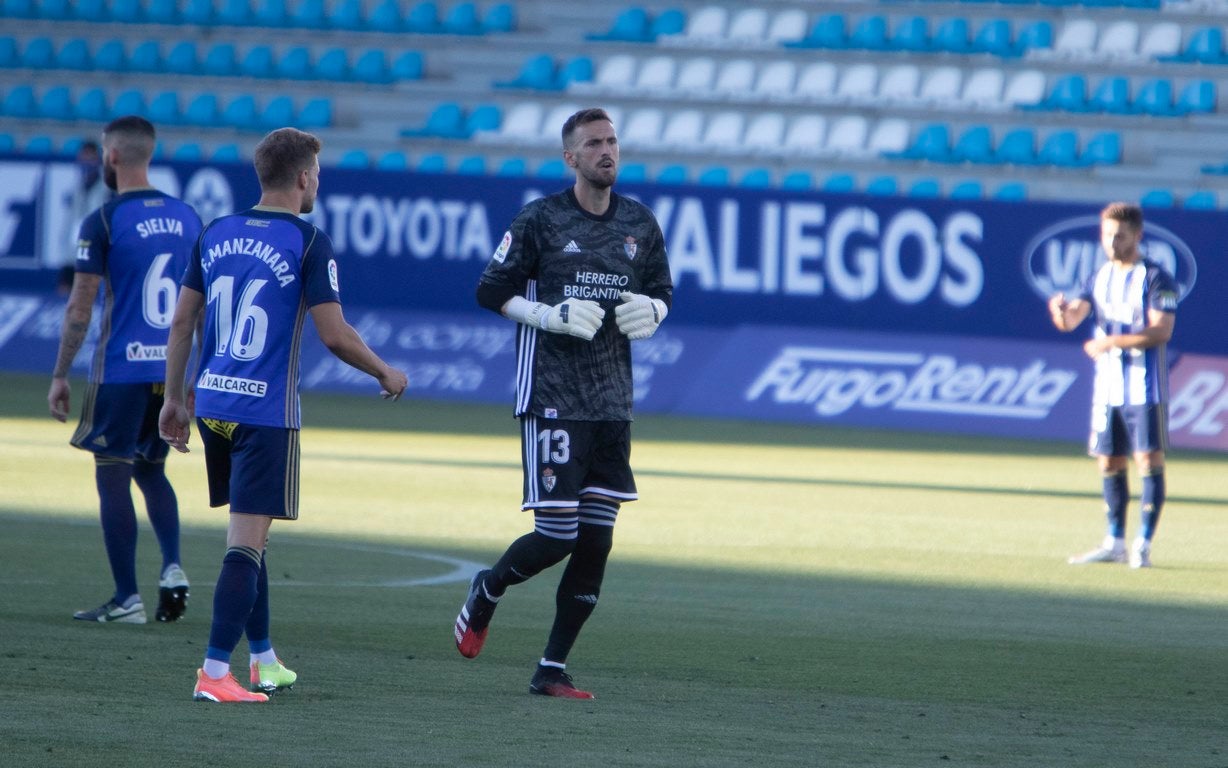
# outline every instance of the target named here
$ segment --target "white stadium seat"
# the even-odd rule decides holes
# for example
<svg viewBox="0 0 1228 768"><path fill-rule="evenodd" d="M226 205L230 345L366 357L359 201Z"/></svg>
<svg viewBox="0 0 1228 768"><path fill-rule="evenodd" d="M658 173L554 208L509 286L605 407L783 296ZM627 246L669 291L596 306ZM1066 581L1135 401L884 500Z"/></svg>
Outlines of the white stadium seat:
<svg viewBox="0 0 1228 768"><path fill-rule="evenodd" d="M628 116L625 130L619 130L619 142L628 146L647 148L653 148L659 146L664 120L664 113L660 109L651 107L637 109Z"/></svg>
<svg viewBox="0 0 1228 768"><path fill-rule="evenodd" d="M908 102L916 100L920 81L920 72L917 66L909 64L895 65L884 72L879 82L878 89L878 97L883 100L894 102Z"/></svg>
<svg viewBox="0 0 1228 768"><path fill-rule="evenodd" d="M794 118L790 123L786 131L781 147L783 153L791 155L817 155L821 153L825 144L826 134L826 120L823 115L813 114Z"/></svg>
<svg viewBox="0 0 1228 768"><path fill-rule="evenodd" d="M743 139L743 144L746 149L755 152L770 152L778 150L783 142L785 127L785 121L781 114L774 112L758 113L747 126Z"/></svg>
<svg viewBox="0 0 1228 768"><path fill-rule="evenodd" d="M1002 105L1002 93L1004 85L1004 74L1001 69L993 68L984 68L973 71L965 81L960 99L964 104L981 108L991 108Z"/></svg>
<svg viewBox="0 0 1228 768"><path fill-rule="evenodd" d="M798 75L794 93L796 98L806 101L821 101L830 100L834 93L837 75L837 70L834 64L825 61L811 63L805 66Z"/></svg>
<svg viewBox="0 0 1228 768"><path fill-rule="evenodd" d="M675 112L669 117L661 134L661 145L673 147L684 147L698 144L702 135L703 117L699 110L687 109Z"/></svg>
<svg viewBox="0 0 1228 768"><path fill-rule="evenodd" d="M787 42L799 41L805 37L807 32L807 14L802 8L790 8L779 11L772 19L766 34L766 42L774 46Z"/></svg>
<svg viewBox="0 0 1228 768"><path fill-rule="evenodd" d="M716 61L708 56L687 60L680 66L674 86L675 91L696 96L705 95L711 91L716 71Z"/></svg>
<svg viewBox="0 0 1228 768"><path fill-rule="evenodd" d="M855 64L845 68L835 93L837 98L851 101L871 100L876 92L878 76L877 66L873 64Z"/></svg>
<svg viewBox="0 0 1228 768"><path fill-rule="evenodd" d="M868 125L866 118L856 115L847 115L834 120L829 129L824 147L826 151L838 154L848 155L862 153L865 147Z"/></svg>
<svg viewBox="0 0 1228 768"><path fill-rule="evenodd" d="M754 95L764 98L778 99L786 98L793 92L796 76L796 68L793 62L786 60L767 62L761 67L754 85Z"/></svg>
<svg viewBox="0 0 1228 768"><path fill-rule="evenodd" d="M959 96L962 74L960 70L953 66L942 66L929 71L922 83L918 98L922 101L934 104L943 104L956 102Z"/></svg>
<svg viewBox="0 0 1228 768"><path fill-rule="evenodd" d="M669 91L673 88L676 66L675 60L671 56L659 55L646 59L641 63L635 83L634 90L639 93L664 93Z"/></svg>
<svg viewBox="0 0 1228 768"><path fill-rule="evenodd" d="M754 82L755 68L753 62L743 59L737 59L725 63L718 73L714 88L717 93L728 96L746 96L752 92Z"/></svg>
<svg viewBox="0 0 1228 768"><path fill-rule="evenodd" d="M766 35L768 20L768 14L766 10L761 8L744 8L737 11L731 19L725 36L731 42L737 44L757 44L762 42Z"/></svg>
<svg viewBox="0 0 1228 768"><path fill-rule="evenodd" d="M717 114L710 118L703 133L702 144L703 149L713 148L722 151L736 150L740 147L745 121L743 113L739 111L725 111Z"/></svg>

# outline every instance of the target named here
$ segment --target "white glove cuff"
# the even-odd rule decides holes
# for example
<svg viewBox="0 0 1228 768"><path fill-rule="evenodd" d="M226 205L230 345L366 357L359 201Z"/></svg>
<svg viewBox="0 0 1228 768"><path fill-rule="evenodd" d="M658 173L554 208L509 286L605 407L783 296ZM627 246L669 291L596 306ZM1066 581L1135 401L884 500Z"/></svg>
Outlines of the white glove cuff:
<svg viewBox="0 0 1228 768"><path fill-rule="evenodd" d="M542 327L541 323L543 315L551 308L543 303L530 301L521 296L514 296L506 302L503 308L503 314L516 322L538 328Z"/></svg>

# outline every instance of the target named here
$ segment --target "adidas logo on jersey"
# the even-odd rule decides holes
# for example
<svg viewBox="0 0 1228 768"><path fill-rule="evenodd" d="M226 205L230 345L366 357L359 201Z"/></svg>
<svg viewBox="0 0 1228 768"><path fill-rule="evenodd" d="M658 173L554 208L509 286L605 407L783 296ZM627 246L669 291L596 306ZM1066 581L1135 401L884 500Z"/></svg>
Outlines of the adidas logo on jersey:
<svg viewBox="0 0 1228 768"><path fill-rule="evenodd" d="M563 249L563 253L581 253L581 250L574 240L571 240Z"/></svg>

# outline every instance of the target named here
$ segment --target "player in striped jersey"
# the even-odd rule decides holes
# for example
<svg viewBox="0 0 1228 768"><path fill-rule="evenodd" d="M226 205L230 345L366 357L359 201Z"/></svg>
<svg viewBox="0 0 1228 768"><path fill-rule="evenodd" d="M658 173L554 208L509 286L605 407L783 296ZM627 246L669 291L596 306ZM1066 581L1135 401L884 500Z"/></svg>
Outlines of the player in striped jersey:
<svg viewBox="0 0 1228 768"><path fill-rule="evenodd" d="M407 375L383 362L344 319L340 303L337 265L328 235L297 215L313 211L319 184L319 139L290 127L268 133L253 152L262 195L256 207L216 219L202 233L185 272L168 340L166 401L158 421L162 437L179 451L187 452L190 416L185 383L189 349L199 314L204 313L201 359L195 382L195 411L205 455L211 506L230 505L227 545L215 591L209 640L193 694L196 700L219 702L264 702L273 691L294 685L298 675L278 660L271 641L266 546L272 519L297 520L300 416L298 385L303 323L309 313L320 339L336 357L377 379L384 397L396 400L407 386ZM243 689L230 671L230 657L244 633L248 637L251 691Z"/></svg>
<svg viewBox="0 0 1228 768"><path fill-rule="evenodd" d="M1109 260L1092 274L1077 293L1069 298L1059 293L1048 301L1052 322L1060 331L1073 331L1088 315L1093 317L1092 337L1083 346L1095 365L1089 453L1098 458L1109 528L1101 546L1070 559L1069 563L1128 562L1134 568L1151 566L1151 546L1165 498L1165 451L1167 447L1168 394L1166 346L1173 333L1179 292L1173 279L1161 266L1142 257L1143 213L1138 205L1112 202L1101 213L1101 244ZM1125 539L1126 513L1129 497L1127 471L1131 453L1141 476L1141 527L1127 554Z"/></svg>
<svg viewBox="0 0 1228 768"><path fill-rule="evenodd" d="M480 305L519 323L516 415L521 419L524 480L523 509L534 511L534 530L513 542L492 568L476 573L454 629L459 652L470 659L478 655L486 638L490 618L505 589L567 559L557 590L555 619L543 655L530 684L531 693L571 698L593 698L590 693L576 689L565 669L568 653L597 603L619 506L638 497L629 461L633 392L630 341L650 337L669 311L673 287L662 232L648 207L611 191L618 172L619 150L614 126L603 109L585 109L571 116L562 127L563 158L577 174L573 187L530 203L519 212L481 277L476 295Z"/></svg>
<svg viewBox="0 0 1228 768"><path fill-rule="evenodd" d="M163 402L166 342L177 293L176 283L201 228L200 219L190 205L153 188L147 175L156 140L155 126L139 116L124 116L109 123L102 132L103 182L119 194L84 218L79 229L75 271L48 399L52 417L64 422L70 410L69 370L85 339L97 295L101 289L103 301L100 331L78 427L70 443L93 453L104 543L115 584L114 596L98 608L75 612L75 620L145 624L146 615L136 579L137 522L130 486L135 479L163 555L157 621L176 621L186 609L189 585L180 563L178 499L164 471L168 448L157 436L157 414Z"/></svg>

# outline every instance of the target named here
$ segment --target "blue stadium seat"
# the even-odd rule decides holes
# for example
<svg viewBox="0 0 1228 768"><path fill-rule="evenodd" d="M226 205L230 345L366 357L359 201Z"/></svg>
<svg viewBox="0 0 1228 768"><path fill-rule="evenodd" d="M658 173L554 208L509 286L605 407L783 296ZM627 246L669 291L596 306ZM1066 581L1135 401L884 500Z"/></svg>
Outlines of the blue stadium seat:
<svg viewBox="0 0 1228 768"><path fill-rule="evenodd" d="M98 1L99 15L96 19L86 19L82 14L82 6L86 4L87 0L76 0L75 5L78 16L84 20L102 21L107 10L109 10L109 20L122 23L141 23L145 21L145 12L141 0L110 0L108 9L106 4Z"/></svg>
<svg viewBox="0 0 1228 768"><path fill-rule="evenodd" d="M794 170L786 173L783 177L780 184L781 188L793 190L804 190L814 188L814 178L812 173L808 171Z"/></svg>
<svg viewBox="0 0 1228 768"><path fill-rule="evenodd" d="M15 67L19 60L18 47L16 39L10 36L0 37L0 69L5 68Z"/></svg>
<svg viewBox="0 0 1228 768"><path fill-rule="evenodd" d="M408 170L409 166L409 159L405 153L400 151L393 150L384 153L379 157L375 164L376 169L390 171L401 171Z"/></svg>
<svg viewBox="0 0 1228 768"><path fill-rule="evenodd" d="M431 173L443 173L447 171L447 158L442 154L436 153L432 153L423 156L417 163L416 170L420 172Z"/></svg>
<svg viewBox="0 0 1228 768"><path fill-rule="evenodd" d="M260 0L251 8L252 20L256 26L268 28L277 28L286 26L290 20L287 10L285 0Z"/></svg>
<svg viewBox="0 0 1228 768"><path fill-rule="evenodd" d="M404 22L401 14L400 5L396 0L381 0L371 10L367 18L367 27L374 31L389 33L395 33L404 31Z"/></svg>
<svg viewBox="0 0 1228 768"><path fill-rule="evenodd" d="M14 153L16 146L16 141L12 135L7 133L0 133L0 153Z"/></svg>
<svg viewBox="0 0 1228 768"><path fill-rule="evenodd" d="M480 104L471 109L465 120L464 129L464 136L469 139L477 133L496 131L501 123L502 116L500 108L494 104Z"/></svg>
<svg viewBox="0 0 1228 768"><path fill-rule="evenodd" d="M70 120L74 118L73 101L69 87L60 85L51 87L44 92L39 101L38 116L44 119L59 120Z"/></svg>
<svg viewBox="0 0 1228 768"><path fill-rule="evenodd" d="M602 33L592 33L585 35L586 39L596 41L637 42L648 42L652 40L648 12L642 7L632 7L624 10L617 15L608 30Z"/></svg>
<svg viewBox="0 0 1228 768"><path fill-rule="evenodd" d="M1037 50L1046 50L1052 48L1053 42L1052 24L1046 20L1038 20L1027 24L1021 28L1016 38L1014 47L1017 55L1026 56L1029 52Z"/></svg>
<svg viewBox="0 0 1228 768"><path fill-rule="evenodd" d="M178 3L174 0L149 0L146 9L146 20L151 23L156 24L172 25L180 22Z"/></svg>
<svg viewBox="0 0 1228 768"><path fill-rule="evenodd" d="M846 20L843 14L837 13L825 13L816 18L806 37L801 40L785 43L785 47L829 49L843 49L848 47L849 43L846 28Z"/></svg>
<svg viewBox="0 0 1228 768"><path fill-rule="evenodd" d="M237 144L231 143L226 143L217 146L212 154L211 159L215 161L230 162L238 162L241 158L241 153Z"/></svg>
<svg viewBox="0 0 1228 768"><path fill-rule="evenodd" d="M890 41L890 47L895 50L913 52L924 52L930 50L930 43L928 27L928 20L922 16L911 16L899 21Z"/></svg>
<svg viewBox="0 0 1228 768"><path fill-rule="evenodd" d="M127 57L123 41L118 39L107 39L102 42L95 51L92 58L93 67L96 71L105 72L123 72L127 67Z"/></svg>
<svg viewBox="0 0 1228 768"><path fill-rule="evenodd" d="M46 37L35 37L27 41L21 55L20 66L28 69L41 70L51 69L54 61L54 47L52 41Z"/></svg>
<svg viewBox="0 0 1228 768"><path fill-rule="evenodd" d="M1083 112L1088 111L1087 83L1085 76L1078 74L1069 74L1060 77L1054 84L1052 88L1042 101L1033 105L1020 105L1021 109L1052 111Z"/></svg>
<svg viewBox="0 0 1228 768"><path fill-rule="evenodd" d="M411 50L401 53L393 62L391 68L391 77L394 81L413 80L421 79L426 71L422 54L417 51Z"/></svg>
<svg viewBox="0 0 1228 768"><path fill-rule="evenodd" d="M555 83L556 90L567 90L573 83L592 82L594 75L594 65L592 59L587 56L577 56L562 66L559 70Z"/></svg>
<svg viewBox="0 0 1228 768"><path fill-rule="evenodd" d="M74 114L76 119L99 123L107 122L109 116L106 91L98 86L82 92L76 100L74 107Z"/></svg>
<svg viewBox="0 0 1228 768"><path fill-rule="evenodd" d="M276 61L276 72L277 76L284 79L301 80L310 79L312 71L310 50L303 46L295 46L284 52L282 56Z"/></svg>
<svg viewBox="0 0 1228 768"><path fill-rule="evenodd" d="M1196 29L1188 41L1184 49L1174 58L1179 61L1196 62L1206 64L1219 64L1225 62L1223 29L1217 26L1210 26Z"/></svg>
<svg viewBox="0 0 1228 768"><path fill-rule="evenodd" d="M759 167L748 169L738 180L737 185L744 188L755 188L759 189L771 187L773 182L772 173L769 168ZM621 170L620 178L624 177Z"/></svg>
<svg viewBox="0 0 1228 768"><path fill-rule="evenodd" d="M886 175L872 178L867 184L864 190L866 194L878 196L893 196L898 194L898 180L893 176Z"/></svg>
<svg viewBox="0 0 1228 768"><path fill-rule="evenodd" d="M314 69L314 75L316 79L340 82L348 80L350 75L347 49L339 47L334 47L323 52L316 62Z"/></svg>
<svg viewBox="0 0 1228 768"><path fill-rule="evenodd" d="M1166 78L1154 78L1146 81L1140 87L1138 93L1130 107L1131 111L1136 113L1159 117L1173 116L1177 114L1173 100L1172 82Z"/></svg>
<svg viewBox="0 0 1228 768"><path fill-rule="evenodd" d="M679 164L669 164L660 169L656 174L655 181L661 184L685 184L688 180L688 172L686 166Z"/></svg>
<svg viewBox="0 0 1228 768"><path fill-rule="evenodd" d="M244 55L239 65L239 74L247 77L258 78L270 78L276 73L272 48L268 45L257 45L250 48Z"/></svg>
<svg viewBox="0 0 1228 768"><path fill-rule="evenodd" d="M983 186L980 181L974 180L965 180L954 185L950 190L947 196L952 199L978 199L984 196Z"/></svg>
<svg viewBox="0 0 1228 768"><path fill-rule="evenodd" d="M998 144L995 150L997 162L1016 165L1034 165L1036 161L1036 138L1035 131L1031 128L1016 128L1008 131Z"/></svg>
<svg viewBox="0 0 1228 768"><path fill-rule="evenodd" d="M706 186L729 186L730 182L730 172L728 168L724 166L711 166L701 171L697 177L697 183Z"/></svg>
<svg viewBox="0 0 1228 768"><path fill-rule="evenodd" d="M437 4L432 0L419 0L409 11L404 20L405 30L412 34L436 34L443 31L441 26Z"/></svg>
<svg viewBox="0 0 1228 768"><path fill-rule="evenodd" d="M1038 152L1038 163L1044 165L1052 165L1060 167L1074 167L1079 164L1078 155L1078 147L1079 141L1077 133L1073 130L1064 129L1053 132L1046 138Z"/></svg>
<svg viewBox="0 0 1228 768"><path fill-rule="evenodd" d="M143 91L135 89L128 89L117 94L111 105L110 114L112 118L116 118L128 115L147 115L148 111Z"/></svg>
<svg viewBox="0 0 1228 768"><path fill-rule="evenodd" d="M556 66L552 54L543 53L532 56L524 62L516 76L512 80L495 82L493 87L550 91L556 89Z"/></svg>
<svg viewBox="0 0 1228 768"><path fill-rule="evenodd" d="M7 18L35 18L37 15L33 0L4 0L0 8L0 16Z"/></svg>
<svg viewBox="0 0 1228 768"><path fill-rule="evenodd" d="M204 26L211 26L214 22L214 0L187 0L182 12L182 19L185 24Z"/></svg>
<svg viewBox="0 0 1228 768"><path fill-rule="evenodd" d="M371 161L367 151L360 149L351 149L342 154L336 166L341 168L364 169L371 167Z"/></svg>
<svg viewBox="0 0 1228 768"><path fill-rule="evenodd" d="M976 33L971 45L972 53L984 53L1004 58L1015 56L1015 50L1012 39L1012 30L1010 21L1004 18L992 18L985 21Z"/></svg>
<svg viewBox="0 0 1228 768"><path fill-rule="evenodd" d="M75 157L83 143L84 139L77 137L71 137L64 140L61 145L59 155L66 156Z"/></svg>
<svg viewBox="0 0 1228 768"><path fill-rule="evenodd" d="M1088 102L1088 109L1095 112L1104 112L1112 114L1128 114L1131 110L1129 90L1129 82L1125 76L1106 76L1096 88Z"/></svg>
<svg viewBox="0 0 1228 768"><path fill-rule="evenodd" d="M216 126L220 124L220 116L216 94L212 93L201 93L189 102L183 113L183 122L190 125L205 127Z"/></svg>
<svg viewBox="0 0 1228 768"><path fill-rule="evenodd" d="M1180 115L1197 114L1207 114L1215 112L1217 99L1215 82L1211 80L1200 79L1191 81L1182 88L1175 106L1175 112Z"/></svg>
<svg viewBox="0 0 1228 768"><path fill-rule="evenodd" d="M295 27L317 30L324 28L325 12L325 0L303 0L294 6L288 18L288 24Z"/></svg>
<svg viewBox="0 0 1228 768"><path fill-rule="evenodd" d="M361 54L355 62L352 71L352 77L358 81L370 83L387 83L392 81L389 71L386 53L381 49L368 49Z"/></svg>
<svg viewBox="0 0 1228 768"><path fill-rule="evenodd" d="M182 41L175 44L166 55L165 62L165 69L176 74L187 74L192 75L197 73L198 65L197 47L194 41Z"/></svg>
<svg viewBox="0 0 1228 768"><path fill-rule="evenodd" d="M874 50L886 50L888 46L887 23L886 18L880 15L870 15L860 20L855 26L849 36L848 47L853 49Z"/></svg>
<svg viewBox="0 0 1228 768"><path fill-rule="evenodd" d="M299 113L297 120L298 126L305 130L328 127L332 124L332 104L331 99L325 97L310 99L303 107Z"/></svg>
<svg viewBox="0 0 1228 768"><path fill-rule="evenodd" d="M993 194L993 199L1008 201L1021 201L1028 199L1028 193L1026 185L1022 182L1016 181L1001 184Z"/></svg>
<svg viewBox="0 0 1228 768"><path fill-rule="evenodd" d="M1140 198L1139 204L1145 208L1173 208L1176 204L1176 196L1172 190L1164 188L1154 188L1146 191Z"/></svg>
<svg viewBox="0 0 1228 768"><path fill-rule="evenodd" d="M148 73L155 73L163 71L163 62L160 42L156 40L145 40L134 47L127 61L127 69L135 72Z"/></svg>
<svg viewBox="0 0 1228 768"><path fill-rule="evenodd" d="M1199 190L1184 198L1181 206L1187 209L1210 210L1216 209L1218 205L1217 197L1215 192L1210 190Z"/></svg>
<svg viewBox="0 0 1228 768"><path fill-rule="evenodd" d="M1114 131L1105 131L1096 134L1090 139L1079 158L1080 164L1085 165L1111 165L1120 164L1122 155L1121 135Z"/></svg>
<svg viewBox="0 0 1228 768"><path fill-rule="evenodd" d="M267 101L259 116L259 126L265 130L273 130L278 128L292 126L294 122L295 112L295 106L290 96L282 94L273 97Z"/></svg>
<svg viewBox="0 0 1228 768"><path fill-rule="evenodd" d="M509 157L502 161L497 170L495 175L504 176L527 176L527 161L522 157Z"/></svg>
<svg viewBox="0 0 1228 768"><path fill-rule="evenodd" d="M243 130L259 129L258 120L258 115L254 96L250 94L242 94L230 100L223 110L221 120L224 125Z"/></svg>
<svg viewBox="0 0 1228 768"><path fill-rule="evenodd" d="M177 161L198 162L204 159L204 151L200 144L196 142L186 142L177 146L171 153L171 159Z"/></svg>
<svg viewBox="0 0 1228 768"><path fill-rule="evenodd" d="M940 24L931 39L931 48L936 51L940 51L949 53L964 54L971 52L971 40L968 19L960 17L953 17L947 19Z"/></svg>
<svg viewBox="0 0 1228 768"><path fill-rule="evenodd" d="M108 11L107 3L102 0L76 0L72 6L72 14L75 19L93 23L105 21ZM119 12L128 14L129 18L123 21L133 22L137 20L134 15L134 11L139 11L139 5L135 5L129 0L120 3ZM117 17L115 21L121 21Z"/></svg>
<svg viewBox="0 0 1228 768"><path fill-rule="evenodd" d="M925 160L933 162L947 162L950 158L950 130L948 125L944 123L930 123L921 127L915 135L909 147L902 152L894 153L884 153L885 157L896 159Z"/></svg>
<svg viewBox="0 0 1228 768"><path fill-rule="evenodd" d="M979 164L987 164L994 163L995 159L992 131L987 124L975 124L966 128L952 147L949 158L951 162L969 162Z"/></svg>
<svg viewBox="0 0 1228 768"><path fill-rule="evenodd" d="M35 135L28 139L24 148L24 153L32 155L50 155L54 154L54 143L51 137L46 135Z"/></svg>
<svg viewBox="0 0 1228 768"><path fill-rule="evenodd" d="M458 102L444 102L437 105L420 128L403 129L401 135L407 137L433 137L458 139L465 137L464 122L464 111Z"/></svg>
<svg viewBox="0 0 1228 768"><path fill-rule="evenodd" d="M635 162L623 165L619 168L618 175L619 182L628 183L644 183L647 179L647 166L643 163Z"/></svg>
<svg viewBox="0 0 1228 768"><path fill-rule="evenodd" d="M456 35L482 35L484 30L479 20L476 4L466 0L452 6L442 21L443 32Z"/></svg>
<svg viewBox="0 0 1228 768"><path fill-rule="evenodd" d="M217 77L227 77L236 74L238 68L235 45L229 43L217 43L207 50L202 62L202 71L205 75Z"/></svg>
<svg viewBox="0 0 1228 768"><path fill-rule="evenodd" d="M827 177L822 184L822 190L827 192L844 193L850 193L856 191L856 179L852 174L846 173L836 173Z"/></svg>
<svg viewBox="0 0 1228 768"><path fill-rule="evenodd" d="M156 94L150 99L147 112L148 118L157 125L174 125L182 122L183 117L180 113L178 91L164 91Z"/></svg>
<svg viewBox="0 0 1228 768"><path fill-rule="evenodd" d="M56 68L72 70L90 70L93 65L86 40L82 38L74 38L65 42L56 55Z"/></svg>
<svg viewBox="0 0 1228 768"><path fill-rule="evenodd" d="M343 30L354 31L362 29L365 23L362 0L336 0L329 11L326 20L328 27L337 30Z"/></svg>
<svg viewBox="0 0 1228 768"><path fill-rule="evenodd" d="M907 193L908 197L923 198L938 198L941 194L941 187L938 179L926 177L915 180L908 188Z"/></svg>
<svg viewBox="0 0 1228 768"><path fill-rule="evenodd" d="M518 25L515 7L512 3L503 2L490 6L482 20L483 29L487 33L506 33L514 31Z"/></svg>
<svg viewBox="0 0 1228 768"><path fill-rule="evenodd" d="M485 156L477 155L472 155L461 158L454 170L455 173L465 175L484 175L486 172Z"/></svg>
<svg viewBox="0 0 1228 768"><path fill-rule="evenodd" d="M684 11L677 8L671 8L663 11L650 21L648 32L650 40L654 41L663 36L677 35L684 31L687 19Z"/></svg>

